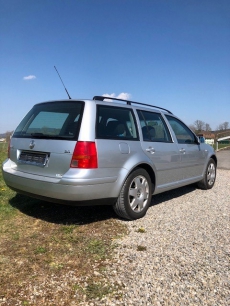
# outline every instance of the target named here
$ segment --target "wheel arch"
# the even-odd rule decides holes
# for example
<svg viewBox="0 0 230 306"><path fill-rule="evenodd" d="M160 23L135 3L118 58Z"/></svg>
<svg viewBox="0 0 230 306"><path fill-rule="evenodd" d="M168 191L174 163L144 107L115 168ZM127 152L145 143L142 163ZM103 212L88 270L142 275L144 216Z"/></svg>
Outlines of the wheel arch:
<svg viewBox="0 0 230 306"><path fill-rule="evenodd" d="M209 158L212 158L215 162L217 167L217 159L216 155L213 155Z"/></svg>
<svg viewBox="0 0 230 306"><path fill-rule="evenodd" d="M153 191L152 192L154 177L154 173L151 167L143 163L144 164L139 164L134 167L129 173L123 185L119 195L116 202L114 203L113 208L116 214L121 217L128 220L135 220L144 217L150 205Z"/></svg>
<svg viewBox="0 0 230 306"><path fill-rule="evenodd" d="M152 183L152 193L154 192L156 183L156 178L155 173L151 166L147 164L143 163L138 165L133 169L132 168L132 172L137 169L140 168L145 169L149 175Z"/></svg>

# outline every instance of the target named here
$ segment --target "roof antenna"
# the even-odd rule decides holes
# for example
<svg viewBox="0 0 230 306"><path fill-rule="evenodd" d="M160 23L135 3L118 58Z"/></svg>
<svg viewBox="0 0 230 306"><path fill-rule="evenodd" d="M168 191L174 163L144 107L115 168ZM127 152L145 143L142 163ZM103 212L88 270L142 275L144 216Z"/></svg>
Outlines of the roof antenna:
<svg viewBox="0 0 230 306"><path fill-rule="evenodd" d="M70 100L71 98L65 86L59 73L55 65L54 67L62 83L67 94L69 98Z"/></svg>

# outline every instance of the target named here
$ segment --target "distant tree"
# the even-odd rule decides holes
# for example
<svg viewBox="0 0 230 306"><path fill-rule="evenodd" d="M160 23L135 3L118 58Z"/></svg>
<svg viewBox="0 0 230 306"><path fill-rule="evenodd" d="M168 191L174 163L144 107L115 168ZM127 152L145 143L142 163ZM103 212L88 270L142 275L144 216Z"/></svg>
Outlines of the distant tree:
<svg viewBox="0 0 230 306"><path fill-rule="evenodd" d="M225 122L221 124L217 127L217 130L225 130L229 128L229 122Z"/></svg>
<svg viewBox="0 0 230 306"><path fill-rule="evenodd" d="M11 134L12 136L13 131L8 131L5 133L6 137L6 141L9 142L10 140Z"/></svg>
<svg viewBox="0 0 230 306"><path fill-rule="evenodd" d="M224 122L223 125L224 130L229 129L229 122Z"/></svg>
<svg viewBox="0 0 230 306"><path fill-rule="evenodd" d="M196 132L200 132L205 129L205 122L201 120L196 120L194 123L194 125Z"/></svg>
<svg viewBox="0 0 230 306"><path fill-rule="evenodd" d="M216 129L219 130L223 130L223 125L221 124L219 124Z"/></svg>
<svg viewBox="0 0 230 306"><path fill-rule="evenodd" d="M224 128L222 124L219 124L216 129L219 131L222 131Z"/></svg>
<svg viewBox="0 0 230 306"><path fill-rule="evenodd" d="M205 131L210 132L212 130L209 124L207 123L205 123Z"/></svg>
<svg viewBox="0 0 230 306"><path fill-rule="evenodd" d="M189 127L194 133L196 130L195 126L191 124L190 126L189 124Z"/></svg>

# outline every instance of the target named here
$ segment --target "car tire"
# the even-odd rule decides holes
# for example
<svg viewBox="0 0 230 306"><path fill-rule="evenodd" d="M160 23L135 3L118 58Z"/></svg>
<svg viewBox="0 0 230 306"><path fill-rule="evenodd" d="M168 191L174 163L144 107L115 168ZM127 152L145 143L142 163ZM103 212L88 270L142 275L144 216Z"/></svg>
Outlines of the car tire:
<svg viewBox="0 0 230 306"><path fill-rule="evenodd" d="M205 172L204 177L201 181L197 183L198 187L205 190L211 189L214 185L216 177L216 162L211 158L208 163Z"/></svg>
<svg viewBox="0 0 230 306"><path fill-rule="evenodd" d="M148 208L150 204L152 195L152 183L149 175L145 169L138 168L132 172L127 178L122 188L119 196L116 202L113 207L116 214L123 218L130 220L134 220L140 218L141 218L145 215Z"/></svg>

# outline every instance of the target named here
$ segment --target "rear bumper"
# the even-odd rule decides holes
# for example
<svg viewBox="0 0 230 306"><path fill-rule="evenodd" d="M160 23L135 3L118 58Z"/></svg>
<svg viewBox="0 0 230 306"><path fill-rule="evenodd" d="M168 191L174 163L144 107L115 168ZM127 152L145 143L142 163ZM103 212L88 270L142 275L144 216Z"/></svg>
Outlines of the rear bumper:
<svg viewBox="0 0 230 306"><path fill-rule="evenodd" d="M119 194L118 190L117 177L98 178L90 179L91 180L84 179L80 180L78 177L77 181L73 179L69 180L65 180L53 178L45 178L41 176L24 173L10 168L3 168L3 177L7 186L12 189L20 193L36 198L58 203L67 204L78 205L85 201L84 206L88 201L90 205L94 203L92 202L100 199L100 203L104 199L111 199L115 200Z"/></svg>
<svg viewBox="0 0 230 306"><path fill-rule="evenodd" d="M37 194L31 194L31 193L20 190L17 189L10 186L7 186L10 188L20 194L25 195L29 197L35 198L43 201L50 202L58 204L68 205L73 206L86 206L105 205L113 205L116 201L117 198L104 198L89 200L81 200L83 201L76 200L78 201L74 200L73 201L53 198L48 197L39 195Z"/></svg>

